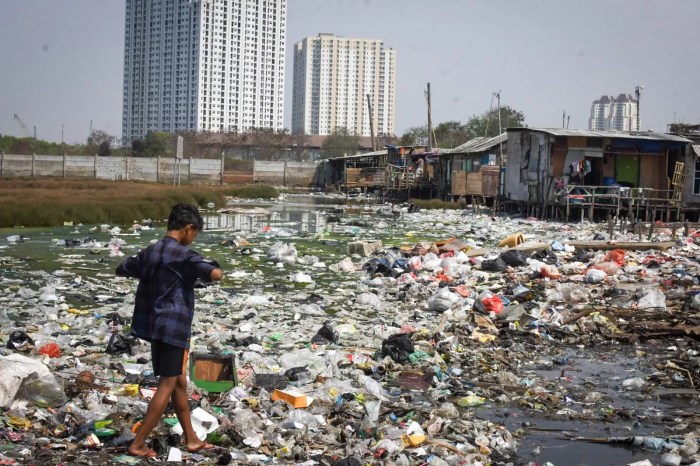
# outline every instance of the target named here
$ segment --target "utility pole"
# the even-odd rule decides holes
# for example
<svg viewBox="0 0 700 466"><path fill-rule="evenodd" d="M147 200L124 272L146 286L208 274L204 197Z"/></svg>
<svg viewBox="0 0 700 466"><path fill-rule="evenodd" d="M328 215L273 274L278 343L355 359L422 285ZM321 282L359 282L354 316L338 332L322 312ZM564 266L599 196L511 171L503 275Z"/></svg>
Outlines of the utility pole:
<svg viewBox="0 0 700 466"><path fill-rule="evenodd" d="M377 151L376 144L374 128L374 121L370 94L366 94L368 110L371 137L372 147L372 151Z"/></svg>
<svg viewBox="0 0 700 466"><path fill-rule="evenodd" d="M635 92L637 100L637 116L636 120L637 126L637 131L641 131L640 116L640 102L641 90L644 89L644 85L639 85L635 87Z"/></svg>
<svg viewBox="0 0 700 466"><path fill-rule="evenodd" d="M494 95L497 99L498 118L499 130L499 138L502 133L501 115L500 106L500 96L501 90L497 91L499 92L493 92ZM500 145L500 152L501 162L503 159L503 147L502 140L501 138Z"/></svg>
<svg viewBox="0 0 700 466"><path fill-rule="evenodd" d="M562 117L562 127L564 130L565 126L566 113L564 110Z"/></svg>
<svg viewBox="0 0 700 466"><path fill-rule="evenodd" d="M427 88L426 95L427 99L428 117L428 135L427 152L432 152L432 130L431 107L430 83L427 83Z"/></svg>

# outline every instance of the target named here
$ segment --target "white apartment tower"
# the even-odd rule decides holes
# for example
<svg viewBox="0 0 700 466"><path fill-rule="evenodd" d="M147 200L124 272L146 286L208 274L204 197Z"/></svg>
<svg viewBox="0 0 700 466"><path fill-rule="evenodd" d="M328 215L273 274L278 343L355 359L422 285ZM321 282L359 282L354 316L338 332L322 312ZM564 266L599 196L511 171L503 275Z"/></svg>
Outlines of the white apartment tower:
<svg viewBox="0 0 700 466"><path fill-rule="evenodd" d="M610 96L603 96L599 99L594 101L591 108L591 116L589 119L589 130L596 130L638 131L637 121L638 105L637 101L629 94L620 94L617 98Z"/></svg>
<svg viewBox="0 0 700 466"><path fill-rule="evenodd" d="M337 37L332 34L320 34L316 37L308 37L294 45L294 59L292 132L316 135L328 135L340 128L346 128L351 135L371 136L370 116L367 95L370 101L375 135L395 135L395 96L396 52L391 49L385 50L381 40L361 39Z"/></svg>
<svg viewBox="0 0 700 466"><path fill-rule="evenodd" d="M176 132L183 131L241 132L251 128L266 128L278 130L283 128L284 76L284 59L286 36L286 0L126 0L122 134L124 145L152 131Z"/></svg>

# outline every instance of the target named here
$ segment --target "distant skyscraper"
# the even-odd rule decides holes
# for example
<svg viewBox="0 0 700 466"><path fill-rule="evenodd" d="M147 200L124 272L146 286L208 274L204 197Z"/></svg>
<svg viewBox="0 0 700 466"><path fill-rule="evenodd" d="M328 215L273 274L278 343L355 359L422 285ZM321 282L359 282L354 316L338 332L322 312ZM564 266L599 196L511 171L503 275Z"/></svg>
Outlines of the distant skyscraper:
<svg viewBox="0 0 700 466"><path fill-rule="evenodd" d="M637 122L638 103L630 94L621 94L616 98L609 96L603 96L599 99L594 101L591 108L591 115L589 119L589 130L596 130L638 131Z"/></svg>
<svg viewBox="0 0 700 466"><path fill-rule="evenodd" d="M175 132L180 131L242 131L252 128L283 129L284 73L284 57L286 37L286 0L126 0L123 102L123 143L127 144L151 131Z"/></svg>
<svg viewBox="0 0 700 466"><path fill-rule="evenodd" d="M393 49L384 50L382 40L358 39L337 37L332 34L319 34L318 37L308 37L294 45L294 66L292 132L316 135L329 135L339 128L345 127L352 134L371 137L367 95L370 95L375 135L393 135L395 131L395 95L396 53Z"/></svg>

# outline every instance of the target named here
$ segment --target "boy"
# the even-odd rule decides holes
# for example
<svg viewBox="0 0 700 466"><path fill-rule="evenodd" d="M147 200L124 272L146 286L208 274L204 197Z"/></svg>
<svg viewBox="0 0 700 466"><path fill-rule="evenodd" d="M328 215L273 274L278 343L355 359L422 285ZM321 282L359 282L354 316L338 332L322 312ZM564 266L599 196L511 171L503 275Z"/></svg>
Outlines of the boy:
<svg viewBox="0 0 700 466"><path fill-rule="evenodd" d="M155 375L159 376L159 383L136 435L128 449L129 455L143 457L154 457L158 454L146 445L146 439L161 418L170 400L183 430L187 451L193 452L214 447L196 436L191 423L187 393L187 379L185 374L194 308L194 286L197 279L208 281L221 281L222 273L215 261L208 261L188 247L203 229L205 223L194 205L178 204L172 208L168 221L166 237L123 261L116 269L117 276L139 278L131 330L132 334L151 343L152 362Z"/></svg>

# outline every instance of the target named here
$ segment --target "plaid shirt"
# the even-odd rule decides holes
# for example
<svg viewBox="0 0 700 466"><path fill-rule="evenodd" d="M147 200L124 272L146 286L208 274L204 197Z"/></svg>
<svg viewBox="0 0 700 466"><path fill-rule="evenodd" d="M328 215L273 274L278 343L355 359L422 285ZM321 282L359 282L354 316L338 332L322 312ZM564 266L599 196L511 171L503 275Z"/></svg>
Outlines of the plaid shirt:
<svg viewBox="0 0 700 466"><path fill-rule="evenodd" d="M134 312L131 329L132 334L147 341L158 340L179 347L188 349L190 341L195 299L194 286L197 279L209 281L211 272L216 268L214 264L204 259L201 255L182 245L175 238L166 237L142 250L136 255L126 259L116 268L116 275L137 278L139 282L136 294Z"/></svg>

